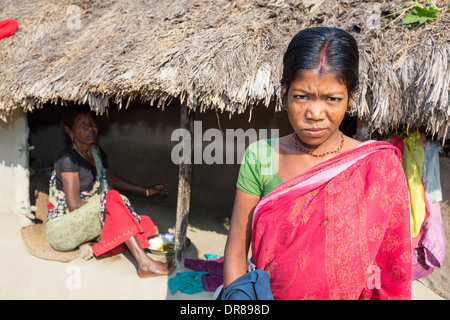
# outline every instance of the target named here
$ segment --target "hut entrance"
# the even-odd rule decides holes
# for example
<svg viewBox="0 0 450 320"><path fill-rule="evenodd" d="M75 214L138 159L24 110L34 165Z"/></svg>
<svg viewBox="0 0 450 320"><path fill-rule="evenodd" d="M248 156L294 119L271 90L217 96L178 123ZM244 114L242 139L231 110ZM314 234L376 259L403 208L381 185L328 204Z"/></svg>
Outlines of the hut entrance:
<svg viewBox="0 0 450 320"><path fill-rule="evenodd" d="M119 110L112 108L106 113L98 116L99 132L98 142L107 154L109 166L115 174L128 180L145 186L157 183L165 184L172 193L170 197L161 201L154 199L157 204L167 210L171 210L176 207L176 198L178 167L172 163L170 157L171 143L170 138L171 132L179 126L179 109L168 107L163 113L160 109L139 105L135 105L128 110ZM29 154L32 173L30 177L32 187L31 198L37 193L48 193L48 180L56 157L70 142L63 129L63 124L61 119L63 106L45 105L43 109L38 109L28 114L28 121L30 130L29 143L32 147ZM146 203L140 211L145 211L152 201L135 195L136 201ZM167 229L172 222L164 221L162 229ZM42 204L38 203L38 209L42 208ZM38 211L46 211L45 207ZM45 212L38 215L45 216Z"/></svg>
<svg viewBox="0 0 450 320"><path fill-rule="evenodd" d="M143 185L158 183L166 185L169 191L169 197L165 199L156 198L150 199L137 195L128 195L136 211L141 214L148 214L156 223L160 232L174 232L176 227L180 166L173 160L173 150L180 142L180 137L175 134L180 127L180 115L181 105L176 101L162 109L138 103L131 103L128 109L118 110L117 106L110 106L107 113L98 116L99 130L98 142L107 154L109 166L114 173L131 181ZM267 130L270 139L270 130L279 130L279 135L288 134L291 130L287 119L275 117L271 109L256 107L258 111L253 114L250 122L248 113L234 116L230 119L228 114L217 114L213 111L205 113L196 113L194 117L195 129L193 140L196 144L195 155L212 155L215 161L211 162L205 157L196 157L193 163L189 215L185 222L188 236L192 242L189 255L202 258L205 253L223 254L223 249L234 199L235 187L242 151L251 141L246 139L243 146L229 145L226 139L227 132L245 132ZM31 204L37 207L36 216L38 220L45 221L47 211L46 206L48 198L48 183L56 156L70 143L64 132L61 119L63 107L48 104L27 114L29 127L30 167ZM221 133L223 154L216 154L220 149L207 153L213 141L207 135L209 128ZM206 244L199 234L202 230L224 239L216 248ZM205 243L195 243L196 238Z"/></svg>

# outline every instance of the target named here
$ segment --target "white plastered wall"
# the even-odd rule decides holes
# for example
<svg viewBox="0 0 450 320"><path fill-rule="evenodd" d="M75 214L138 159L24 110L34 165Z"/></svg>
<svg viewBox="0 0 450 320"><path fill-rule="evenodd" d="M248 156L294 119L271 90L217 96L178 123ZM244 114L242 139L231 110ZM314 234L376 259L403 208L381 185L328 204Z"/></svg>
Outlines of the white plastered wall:
<svg viewBox="0 0 450 320"><path fill-rule="evenodd" d="M23 215L30 210L29 183L29 171L28 142L29 129L26 115L21 111L15 111L8 123L0 122L0 214L8 214L17 216L20 221L25 225L29 220Z"/></svg>

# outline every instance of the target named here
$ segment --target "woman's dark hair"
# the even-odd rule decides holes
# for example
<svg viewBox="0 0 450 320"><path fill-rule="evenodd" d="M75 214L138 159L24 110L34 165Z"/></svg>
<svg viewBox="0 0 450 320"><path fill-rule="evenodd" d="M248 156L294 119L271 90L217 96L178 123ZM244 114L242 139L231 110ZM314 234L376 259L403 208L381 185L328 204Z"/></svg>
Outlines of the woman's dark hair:
<svg viewBox="0 0 450 320"><path fill-rule="evenodd" d="M82 105L81 106L77 105L73 105L69 106L66 106L63 111L62 114L62 119L64 123L64 125L69 127L70 129L73 126L75 119L78 114L91 114L94 119L96 119L96 115L88 106Z"/></svg>
<svg viewBox="0 0 450 320"><path fill-rule="evenodd" d="M358 86L359 55L357 43L353 36L346 32L340 29L329 27L315 27L302 30L294 36L288 46L283 59L283 72L281 84L286 85L288 90L296 74L307 69L314 69L318 68L325 73L334 73L342 83L346 84L349 96L350 97L354 94ZM282 100L285 101L285 95Z"/></svg>

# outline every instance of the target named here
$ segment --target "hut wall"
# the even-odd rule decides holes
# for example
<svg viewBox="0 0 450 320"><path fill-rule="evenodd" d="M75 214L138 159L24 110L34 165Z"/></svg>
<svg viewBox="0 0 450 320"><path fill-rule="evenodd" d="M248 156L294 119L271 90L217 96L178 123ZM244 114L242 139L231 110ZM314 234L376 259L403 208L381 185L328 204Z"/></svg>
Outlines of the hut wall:
<svg viewBox="0 0 450 320"><path fill-rule="evenodd" d="M26 116L22 111L17 111L12 114L12 119L8 123L0 122L0 193L0 214L13 214L22 217L30 210L29 183L28 148L27 140L29 131Z"/></svg>

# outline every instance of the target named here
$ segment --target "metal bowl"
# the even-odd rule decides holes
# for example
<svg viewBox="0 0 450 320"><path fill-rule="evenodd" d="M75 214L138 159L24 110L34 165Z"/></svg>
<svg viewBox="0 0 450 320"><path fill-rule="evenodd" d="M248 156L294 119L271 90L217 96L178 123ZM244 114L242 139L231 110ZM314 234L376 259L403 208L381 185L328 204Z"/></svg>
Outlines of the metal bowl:
<svg viewBox="0 0 450 320"><path fill-rule="evenodd" d="M150 244L151 244L153 239L160 239L161 243L164 244L171 243L174 247L175 241L175 235L172 233L164 233L162 234L158 234L151 237L149 239ZM174 254L175 252L174 250L160 251L154 248L152 250L151 245L148 249L149 252L153 254L159 255L163 255ZM189 246L190 242L190 239L186 237L186 242L185 247Z"/></svg>

